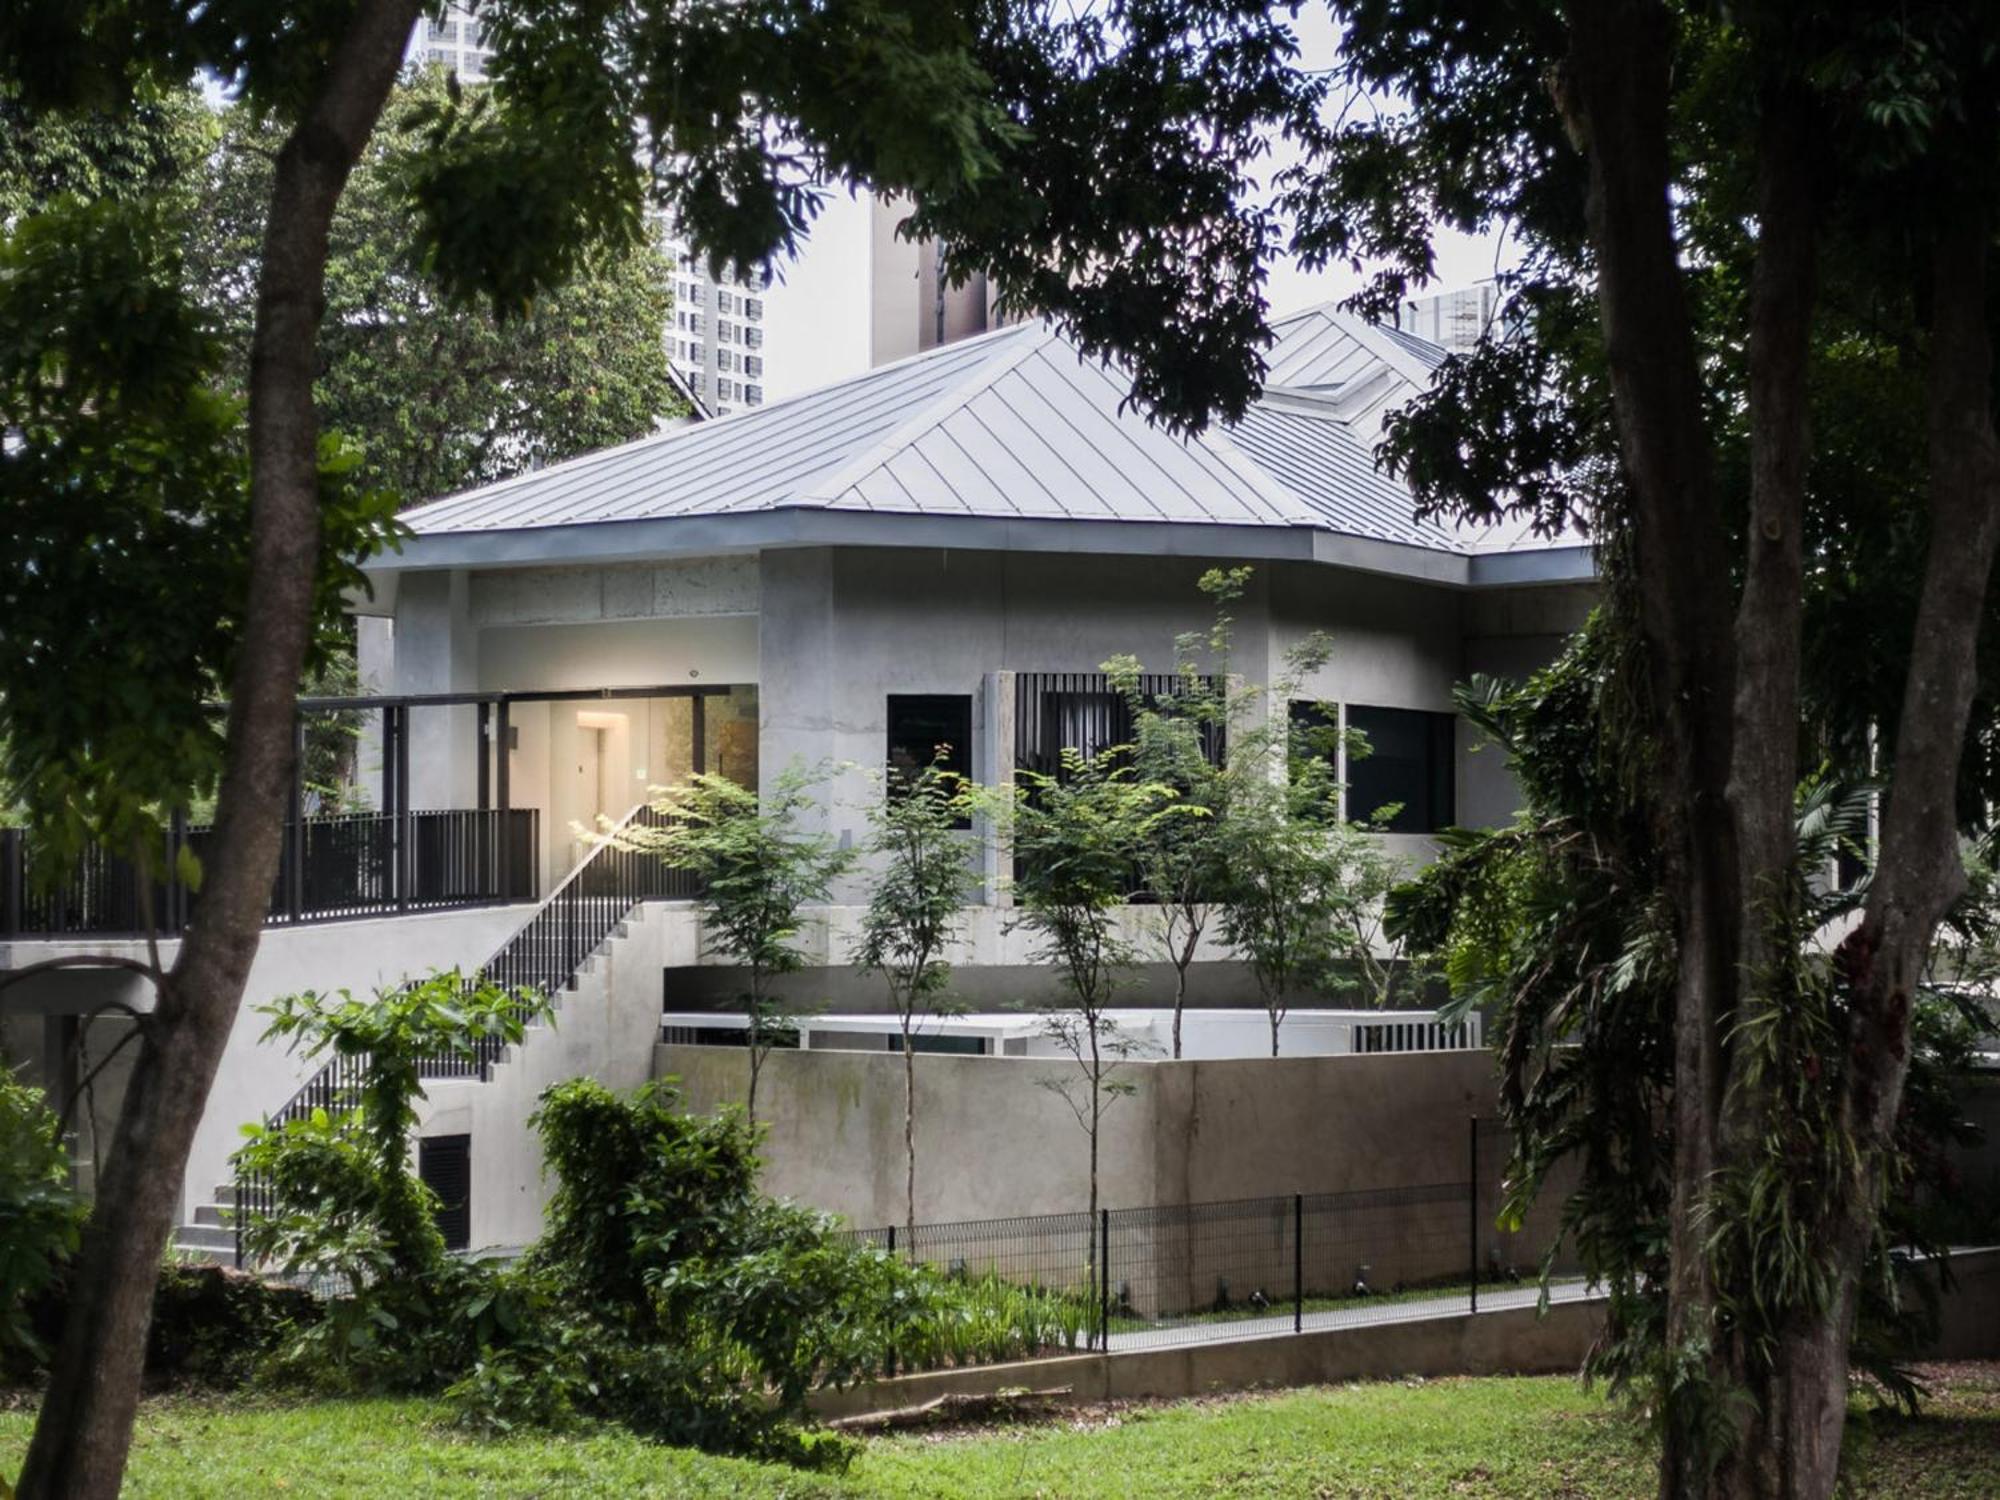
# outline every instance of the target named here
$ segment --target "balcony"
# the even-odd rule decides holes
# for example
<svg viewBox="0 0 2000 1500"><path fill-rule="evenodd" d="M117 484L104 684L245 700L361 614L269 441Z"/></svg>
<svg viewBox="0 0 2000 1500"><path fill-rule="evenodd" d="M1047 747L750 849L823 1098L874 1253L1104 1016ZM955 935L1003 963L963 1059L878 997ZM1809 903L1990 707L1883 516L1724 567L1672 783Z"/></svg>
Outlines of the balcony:
<svg viewBox="0 0 2000 1500"><path fill-rule="evenodd" d="M289 924L522 902L537 898L539 881L539 811L529 809L429 810L311 817L287 824L267 922ZM212 836L209 827L181 825L168 832L150 883L131 859L90 845L64 877L52 878L19 829L0 829L0 939L142 936L149 930L168 937L186 930L194 895L178 874L181 848L202 859Z"/></svg>

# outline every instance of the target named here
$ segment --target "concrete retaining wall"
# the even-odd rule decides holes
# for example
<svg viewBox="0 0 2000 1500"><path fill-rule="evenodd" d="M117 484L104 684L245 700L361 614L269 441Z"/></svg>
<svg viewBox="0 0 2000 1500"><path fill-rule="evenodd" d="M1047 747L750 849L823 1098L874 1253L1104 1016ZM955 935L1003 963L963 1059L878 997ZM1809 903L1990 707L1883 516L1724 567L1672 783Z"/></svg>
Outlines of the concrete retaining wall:
<svg viewBox="0 0 2000 1500"><path fill-rule="evenodd" d="M814 1394L812 1408L824 1420L913 1406L947 1394L989 1394L1010 1389L1068 1389L1076 1402L1137 1398L1177 1399L1218 1391L1411 1377L1553 1374L1577 1371L1603 1324L1602 1301L1554 1304L1546 1314L1524 1308L1253 1338L927 1372ZM1956 1286L1943 1303L1943 1337L1925 1356L1937 1359L2000 1358L2000 1247L1955 1255Z"/></svg>
<svg viewBox="0 0 2000 1500"><path fill-rule="evenodd" d="M1067 1388L1076 1402L1140 1398L1178 1399L1218 1391L1417 1376L1547 1374L1576 1371L1602 1323L1602 1304L1572 1303L1554 1306L1545 1317L1520 1309L1258 1338L1203 1343L930 1372L814 1394L814 1412L826 1420L916 1405L945 1394L989 1394L1016 1388L1043 1390Z"/></svg>
<svg viewBox="0 0 2000 1500"><path fill-rule="evenodd" d="M1115 1208L1464 1182L1469 1172L1467 1120L1496 1110L1492 1059L1484 1053L1456 1053L1130 1063L1117 1075L1137 1090L1108 1106L1101 1141L1101 1202ZM1075 1068L1057 1060L920 1055L917 1060L918 1221L925 1223L1075 1211L1088 1202L1087 1139L1065 1102L1045 1085ZM771 1053L760 1089L760 1123L767 1125L765 1190L843 1215L860 1226L904 1221L901 1055L832 1051ZM658 1049L656 1071L679 1077L688 1107L702 1113L743 1098L748 1060L741 1048L676 1046Z"/></svg>

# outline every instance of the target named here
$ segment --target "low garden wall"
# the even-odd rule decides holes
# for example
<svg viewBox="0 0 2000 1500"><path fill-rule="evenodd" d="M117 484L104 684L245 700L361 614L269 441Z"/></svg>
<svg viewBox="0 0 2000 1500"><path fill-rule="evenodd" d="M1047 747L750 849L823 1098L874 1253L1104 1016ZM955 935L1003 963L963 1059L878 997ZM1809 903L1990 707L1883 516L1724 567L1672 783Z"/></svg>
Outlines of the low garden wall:
<svg viewBox="0 0 2000 1500"><path fill-rule="evenodd" d="M1496 1113L1493 1060L1485 1053L1441 1053L1129 1063L1116 1076L1136 1091L1108 1104L1101 1142L1100 1202L1118 1208L1465 1182L1470 1174L1469 1119ZM918 1223L1080 1211L1088 1203L1088 1142L1066 1102L1046 1085L1076 1070L1063 1060L924 1054L917 1058ZM903 1071L899 1053L776 1052L769 1055L760 1084L759 1120L767 1129L763 1188L870 1227L904 1222ZM673 1045L656 1049L655 1072L679 1078L688 1107L700 1113L743 1099L749 1062L742 1048Z"/></svg>

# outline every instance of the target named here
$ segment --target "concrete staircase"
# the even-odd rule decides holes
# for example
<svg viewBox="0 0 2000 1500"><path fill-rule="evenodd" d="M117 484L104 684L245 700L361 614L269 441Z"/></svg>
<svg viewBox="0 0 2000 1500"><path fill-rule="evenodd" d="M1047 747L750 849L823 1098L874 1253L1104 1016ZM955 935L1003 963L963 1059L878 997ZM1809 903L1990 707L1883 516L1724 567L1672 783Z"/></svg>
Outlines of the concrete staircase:
<svg viewBox="0 0 2000 1500"><path fill-rule="evenodd" d="M236 1265L236 1238L229 1214L235 1195L234 1183L222 1183L212 1189L211 1200L195 1206L193 1221L177 1226L170 1244L176 1259L191 1263Z"/></svg>
<svg viewBox="0 0 2000 1500"><path fill-rule="evenodd" d="M483 1094L501 1084L500 1093L511 1094L530 1088L538 1092L540 1083L517 1079L523 1055L559 1025L574 996L598 999L607 982L614 951L632 935L634 923L645 920L635 909L613 924L556 990L549 1018L530 1023L521 1042L499 1050L479 1074L424 1072L427 1094L434 1100L441 1094L457 1095L470 1088ZM231 1181L215 1184L206 1200L195 1205L192 1220L177 1226L169 1247L177 1259L198 1263L238 1264L234 1216L236 1185Z"/></svg>

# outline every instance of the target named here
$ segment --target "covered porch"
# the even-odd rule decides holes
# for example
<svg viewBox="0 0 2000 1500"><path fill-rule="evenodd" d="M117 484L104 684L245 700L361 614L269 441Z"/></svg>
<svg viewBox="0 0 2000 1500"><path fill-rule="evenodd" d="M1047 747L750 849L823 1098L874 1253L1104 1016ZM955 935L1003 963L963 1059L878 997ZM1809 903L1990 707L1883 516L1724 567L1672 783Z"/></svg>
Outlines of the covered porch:
<svg viewBox="0 0 2000 1500"><path fill-rule="evenodd" d="M298 704L296 766L268 923L282 925L530 902L555 887L588 851L586 834L601 818L620 819L654 787L709 770L757 784L756 691L753 687L677 686L304 698ZM202 859L212 836L206 823L182 813L171 819L156 857L145 858L93 844L60 876L19 829L0 829L0 939L173 936L186 930L195 894L183 875L183 851Z"/></svg>

